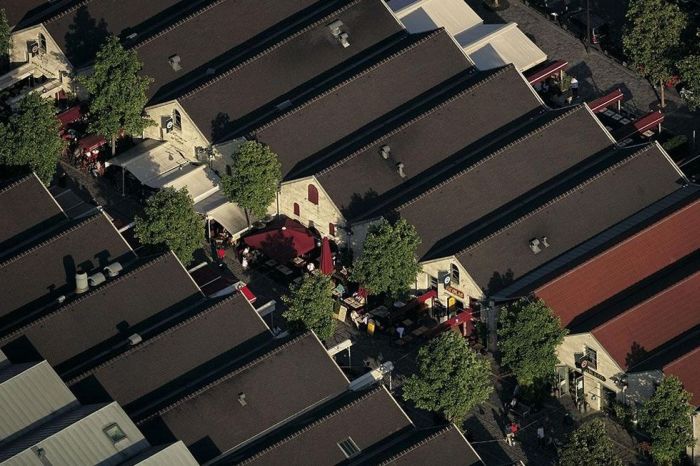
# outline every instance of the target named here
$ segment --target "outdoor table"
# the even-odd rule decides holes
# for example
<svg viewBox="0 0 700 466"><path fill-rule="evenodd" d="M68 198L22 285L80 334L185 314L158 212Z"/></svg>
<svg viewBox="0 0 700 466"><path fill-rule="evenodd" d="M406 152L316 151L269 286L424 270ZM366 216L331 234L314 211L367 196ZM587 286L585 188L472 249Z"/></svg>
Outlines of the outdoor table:
<svg viewBox="0 0 700 466"><path fill-rule="evenodd" d="M421 326L411 332L412 335L416 337L418 337L422 335L429 330L428 329L428 328L424 326Z"/></svg>
<svg viewBox="0 0 700 466"><path fill-rule="evenodd" d="M303 259L299 257L293 258L291 262L295 267L300 268L304 267L306 265L306 261Z"/></svg>
<svg viewBox="0 0 700 466"><path fill-rule="evenodd" d="M286 276L293 274L293 271L284 265L279 265L275 268L279 271Z"/></svg>
<svg viewBox="0 0 700 466"><path fill-rule="evenodd" d="M270 259L266 261L265 264L266 265L270 267L273 267L277 265L277 263L274 259Z"/></svg>
<svg viewBox="0 0 700 466"><path fill-rule="evenodd" d="M343 300L343 302L349 306L351 308L356 310L361 308L365 305L360 301L352 297L348 297Z"/></svg>
<svg viewBox="0 0 700 466"><path fill-rule="evenodd" d="M414 322L410 319L406 319L401 322L407 327L411 326L413 323Z"/></svg>

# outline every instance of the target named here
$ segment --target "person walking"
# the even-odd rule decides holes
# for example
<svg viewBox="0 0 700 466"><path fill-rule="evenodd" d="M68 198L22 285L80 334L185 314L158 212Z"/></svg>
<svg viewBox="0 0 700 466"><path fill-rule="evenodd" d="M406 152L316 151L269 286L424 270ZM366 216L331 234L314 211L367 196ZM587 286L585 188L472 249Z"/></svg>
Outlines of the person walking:
<svg viewBox="0 0 700 466"><path fill-rule="evenodd" d="M537 435L538 443L541 447L545 445L545 430L544 428L541 424L537 429Z"/></svg>

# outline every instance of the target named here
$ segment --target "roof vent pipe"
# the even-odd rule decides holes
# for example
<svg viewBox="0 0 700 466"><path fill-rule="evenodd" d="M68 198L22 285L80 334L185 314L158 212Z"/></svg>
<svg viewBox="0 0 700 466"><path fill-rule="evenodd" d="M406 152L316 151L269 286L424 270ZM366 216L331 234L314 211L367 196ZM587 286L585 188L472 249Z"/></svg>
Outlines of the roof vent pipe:
<svg viewBox="0 0 700 466"><path fill-rule="evenodd" d="M238 401L241 405L242 406L246 406L247 404L246 400L246 396L244 392L240 392L238 396Z"/></svg>
<svg viewBox="0 0 700 466"><path fill-rule="evenodd" d="M380 150L380 153L383 159L388 160L389 158L391 153L391 149L389 145L383 145Z"/></svg>
<svg viewBox="0 0 700 466"><path fill-rule="evenodd" d="M76 283L76 287L75 291L78 295L88 291L89 287L88 281L88 277L87 273L82 272L80 273L76 273L75 277Z"/></svg>
<svg viewBox="0 0 700 466"><path fill-rule="evenodd" d="M110 278L113 278L117 276L123 269L122 265L118 262L113 262L115 263L110 264L103 269L104 274Z"/></svg>
<svg viewBox="0 0 700 466"><path fill-rule="evenodd" d="M541 252L541 248L540 247L541 243L539 239L538 238L534 238L529 241L529 246L533 253L537 254Z"/></svg>
<svg viewBox="0 0 700 466"><path fill-rule="evenodd" d="M396 164L396 166L398 173L401 178L405 178L406 176L405 172L404 171L404 163L402 162L400 162Z"/></svg>
<svg viewBox="0 0 700 466"><path fill-rule="evenodd" d="M90 287L94 287L99 285L105 282L106 278L104 274L100 272L98 272L88 277L88 283Z"/></svg>
<svg viewBox="0 0 700 466"><path fill-rule="evenodd" d="M128 337L129 343L132 346L134 346L142 342L142 337L137 333L135 333Z"/></svg>

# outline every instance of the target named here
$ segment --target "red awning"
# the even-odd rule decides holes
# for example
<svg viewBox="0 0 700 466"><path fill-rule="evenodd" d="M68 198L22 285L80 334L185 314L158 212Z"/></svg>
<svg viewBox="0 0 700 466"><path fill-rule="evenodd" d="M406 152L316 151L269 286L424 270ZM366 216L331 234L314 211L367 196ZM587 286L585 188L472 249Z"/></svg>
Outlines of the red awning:
<svg viewBox="0 0 700 466"><path fill-rule="evenodd" d="M261 232L253 234L244 238L244 243L253 248L262 250L267 256L281 263L287 262L294 258L312 251L316 245L316 240L309 230L298 222L287 218L282 224Z"/></svg>
<svg viewBox="0 0 700 466"><path fill-rule="evenodd" d="M334 269L332 255L329 241L327 237L323 237L321 250L320 261L320 270L323 274L327 275L331 275Z"/></svg>
<svg viewBox="0 0 700 466"><path fill-rule="evenodd" d="M564 68L568 65L568 61L560 60L551 64L539 71L532 72L526 76L530 84L534 85L552 76L556 75Z"/></svg>
<svg viewBox="0 0 700 466"><path fill-rule="evenodd" d="M606 108L615 103L623 100L623 95L622 91L618 88L610 93L587 104L593 113L604 112Z"/></svg>
<svg viewBox="0 0 700 466"><path fill-rule="evenodd" d="M64 129L67 125L76 121L81 118L82 115L81 110L79 105L72 107L65 111L57 115L57 117L61 123Z"/></svg>
<svg viewBox="0 0 700 466"><path fill-rule="evenodd" d="M243 286L239 290L250 303L253 304L257 299L257 298L248 287L247 285Z"/></svg>
<svg viewBox="0 0 700 466"><path fill-rule="evenodd" d="M429 300L437 297L437 290L433 289L430 290L417 298L416 298L419 303L423 303Z"/></svg>
<svg viewBox="0 0 700 466"><path fill-rule="evenodd" d="M79 141L79 147L85 152L94 150L99 148L104 145L107 141L103 136L97 135L89 135Z"/></svg>
<svg viewBox="0 0 700 466"><path fill-rule="evenodd" d="M613 135L618 141L622 141L638 133L642 133L661 124L664 120L664 116L661 111L657 110L646 115L628 124L614 132Z"/></svg>

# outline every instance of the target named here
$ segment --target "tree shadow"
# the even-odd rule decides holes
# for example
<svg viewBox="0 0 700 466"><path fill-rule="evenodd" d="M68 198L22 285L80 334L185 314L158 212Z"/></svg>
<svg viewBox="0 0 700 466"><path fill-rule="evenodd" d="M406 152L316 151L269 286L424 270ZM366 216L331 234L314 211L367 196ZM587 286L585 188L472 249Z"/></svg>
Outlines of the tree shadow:
<svg viewBox="0 0 700 466"><path fill-rule="evenodd" d="M364 195L357 193L352 194L349 204L341 209L345 218L351 219L359 217L369 209L369 208L379 196L377 192L373 189L369 189Z"/></svg>
<svg viewBox="0 0 700 466"><path fill-rule="evenodd" d="M633 342L631 347L625 358L626 367L630 368L636 365L641 362L648 357L648 353L637 341Z"/></svg>
<svg viewBox="0 0 700 466"><path fill-rule="evenodd" d="M107 24L104 19L97 20L91 16L86 6L81 6L76 12L73 23L69 25L68 31L65 36L66 55L70 61L75 67L93 61L97 52L109 36L110 34L107 28Z"/></svg>
<svg viewBox="0 0 700 466"><path fill-rule="evenodd" d="M509 285L514 282L514 275L513 270L509 269L502 274L498 272L494 272L487 285L486 295L492 295L508 286Z"/></svg>
<svg viewBox="0 0 700 466"><path fill-rule="evenodd" d="M230 117L227 113L219 112L211 123L211 133L212 141L215 142L219 141L223 139L233 131L233 125Z"/></svg>

